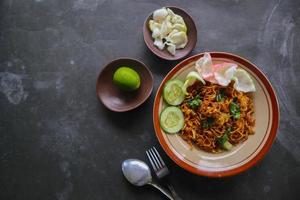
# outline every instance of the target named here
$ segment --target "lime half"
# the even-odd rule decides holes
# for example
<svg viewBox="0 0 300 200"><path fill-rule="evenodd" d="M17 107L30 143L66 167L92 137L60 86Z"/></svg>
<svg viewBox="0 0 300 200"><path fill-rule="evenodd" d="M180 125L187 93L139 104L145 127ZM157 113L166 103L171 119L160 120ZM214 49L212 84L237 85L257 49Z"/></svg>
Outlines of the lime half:
<svg viewBox="0 0 300 200"><path fill-rule="evenodd" d="M140 77L138 73L136 71L129 67L124 66L119 68L115 71L115 72L113 76L113 82L121 89L127 91L132 91L138 89L140 86Z"/></svg>

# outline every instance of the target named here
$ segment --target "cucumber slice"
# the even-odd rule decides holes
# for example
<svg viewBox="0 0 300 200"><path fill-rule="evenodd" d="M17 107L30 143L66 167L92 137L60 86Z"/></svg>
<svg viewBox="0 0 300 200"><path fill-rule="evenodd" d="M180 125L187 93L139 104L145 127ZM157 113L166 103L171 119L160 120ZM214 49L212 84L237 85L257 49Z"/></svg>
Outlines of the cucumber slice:
<svg viewBox="0 0 300 200"><path fill-rule="evenodd" d="M183 92L187 95L188 94L187 92L187 88L195 83L197 80L202 82L203 85L205 85L205 81L203 79L199 74L198 72L192 71L191 72L190 71L186 77L186 79L182 88Z"/></svg>
<svg viewBox="0 0 300 200"><path fill-rule="evenodd" d="M183 91L182 90L183 82L179 80L175 79L171 80L169 80L165 85L164 89L163 90L163 97L167 103L174 106L178 105L182 103L185 97L185 95Z"/></svg>
<svg viewBox="0 0 300 200"><path fill-rule="evenodd" d="M160 124L163 130L167 132L172 134L176 133L182 129L184 125L184 117L182 111L178 108L174 106L171 106L166 108L161 112L160 119Z"/></svg>

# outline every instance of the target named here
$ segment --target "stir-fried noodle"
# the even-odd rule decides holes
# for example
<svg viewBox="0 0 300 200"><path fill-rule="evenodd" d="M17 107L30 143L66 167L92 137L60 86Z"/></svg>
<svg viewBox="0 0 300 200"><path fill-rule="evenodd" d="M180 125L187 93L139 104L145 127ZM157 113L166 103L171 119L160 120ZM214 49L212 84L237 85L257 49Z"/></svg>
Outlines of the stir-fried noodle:
<svg viewBox="0 0 300 200"><path fill-rule="evenodd" d="M220 141L226 135L226 140L234 145L247 140L248 136L255 133L253 129L255 122L253 114L254 110L253 100L252 95L235 90L231 84L225 87L210 83L203 85L199 82L197 82L188 88L188 94L180 107L184 115L185 124L181 132L181 137L191 145L195 145L201 149L210 152L221 152L223 148ZM195 104L195 99L198 98L199 104Z"/></svg>

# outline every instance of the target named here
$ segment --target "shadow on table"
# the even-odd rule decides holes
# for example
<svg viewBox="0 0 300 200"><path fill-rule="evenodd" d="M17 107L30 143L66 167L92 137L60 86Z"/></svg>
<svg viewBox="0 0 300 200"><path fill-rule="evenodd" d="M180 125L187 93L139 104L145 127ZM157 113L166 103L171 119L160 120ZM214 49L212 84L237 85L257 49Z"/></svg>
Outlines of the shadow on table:
<svg viewBox="0 0 300 200"><path fill-rule="evenodd" d="M99 108L104 116L106 118L110 121L116 126L123 129L131 129L133 125L134 126L140 127L139 123L140 125L145 119L146 114L150 119L152 122L152 107L155 94L153 91L150 96L143 104L136 108L130 111L124 112L116 112L112 111L107 108L100 102L99 103Z"/></svg>
<svg viewBox="0 0 300 200"><path fill-rule="evenodd" d="M147 63L145 63L149 68L152 72L154 74L165 75L174 67L180 62L184 59L181 59L173 61L165 60L157 56L150 51L144 43L145 46L145 49L141 55L141 60L147 61Z"/></svg>

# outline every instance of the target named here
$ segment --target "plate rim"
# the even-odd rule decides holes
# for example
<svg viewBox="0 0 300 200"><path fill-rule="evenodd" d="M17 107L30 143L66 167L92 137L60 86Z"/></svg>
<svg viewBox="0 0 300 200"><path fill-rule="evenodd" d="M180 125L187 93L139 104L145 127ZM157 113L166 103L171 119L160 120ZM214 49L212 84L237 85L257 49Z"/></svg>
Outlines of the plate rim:
<svg viewBox="0 0 300 200"><path fill-rule="evenodd" d="M154 101L153 112L153 123L155 131L156 136L160 144L169 157L179 166L184 169L197 175L210 177L214 178L232 176L240 173L247 170L252 167L264 157L271 147L275 139L276 135L279 125L280 113L278 101L275 91L272 86L270 82L266 76L258 67L248 60L232 53L212 51L213 52L209 52L212 57L229 59L240 63L256 74L265 87L268 94L269 94L270 98L271 107L273 112L273 118L271 126L270 133L264 145L254 158L249 161L243 165L236 168L220 171L206 171L192 166L188 164L178 157L172 151L164 139L160 128L159 119L159 102L162 95L162 87L166 81L172 78L175 74L178 71L191 62L195 61L204 55L204 53L200 53L187 58L182 61L175 66L164 78L161 82L157 90Z"/></svg>

